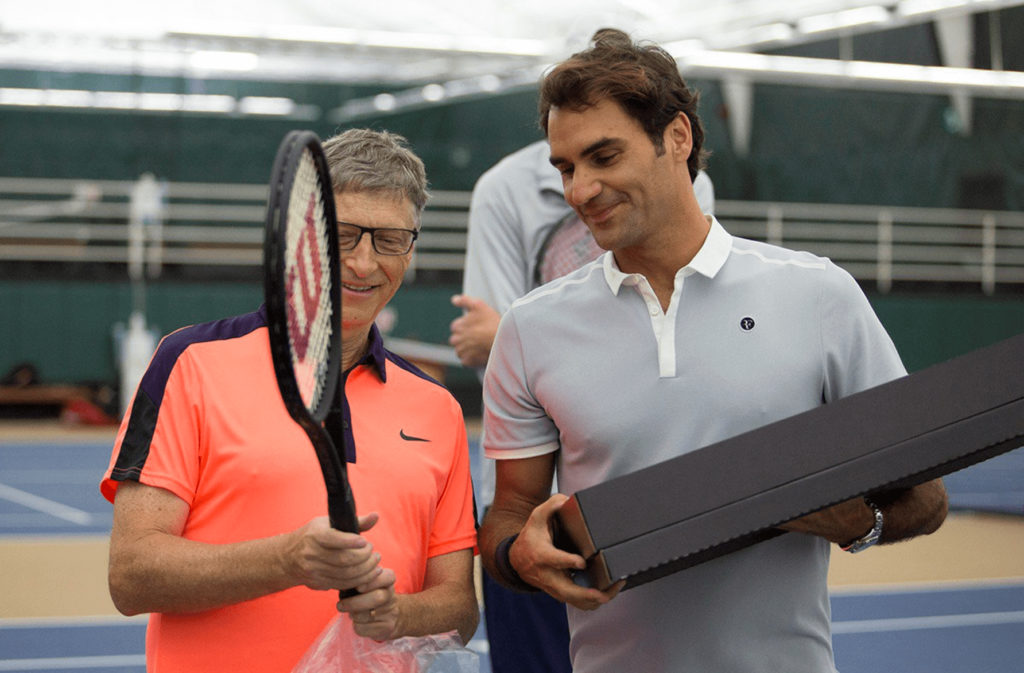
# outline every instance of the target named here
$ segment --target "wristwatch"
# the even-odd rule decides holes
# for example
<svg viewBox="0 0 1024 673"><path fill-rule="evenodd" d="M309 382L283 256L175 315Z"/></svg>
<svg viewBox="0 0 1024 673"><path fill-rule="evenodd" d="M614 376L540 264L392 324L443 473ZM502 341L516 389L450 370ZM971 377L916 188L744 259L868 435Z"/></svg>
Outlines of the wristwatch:
<svg viewBox="0 0 1024 673"><path fill-rule="evenodd" d="M865 503L874 511L874 524L871 530L864 536L840 548L844 551L852 553L858 553L878 543L882 534L884 519L883 513L879 507L869 499L864 498Z"/></svg>

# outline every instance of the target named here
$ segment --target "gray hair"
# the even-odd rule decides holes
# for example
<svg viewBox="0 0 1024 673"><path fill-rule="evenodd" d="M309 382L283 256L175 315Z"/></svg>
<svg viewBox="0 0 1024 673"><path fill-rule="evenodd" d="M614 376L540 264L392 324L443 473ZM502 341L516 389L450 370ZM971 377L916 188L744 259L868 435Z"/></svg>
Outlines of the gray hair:
<svg viewBox="0 0 1024 673"><path fill-rule="evenodd" d="M369 129L350 129L328 139L323 144L334 192L357 191L384 192L408 199L414 207L417 223L429 197L424 163L408 146L408 142L403 136L385 131L377 131Z"/></svg>

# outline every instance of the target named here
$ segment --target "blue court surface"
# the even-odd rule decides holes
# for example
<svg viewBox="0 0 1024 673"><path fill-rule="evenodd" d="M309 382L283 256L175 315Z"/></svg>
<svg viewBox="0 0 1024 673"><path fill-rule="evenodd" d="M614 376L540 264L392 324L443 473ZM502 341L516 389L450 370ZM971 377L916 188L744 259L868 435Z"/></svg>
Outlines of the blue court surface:
<svg viewBox="0 0 1024 673"><path fill-rule="evenodd" d="M837 667L843 673L1021 673L1024 669L1024 582L994 585L878 593L837 594L833 597L834 639ZM53 673L76 671L122 671L126 673L144 673L144 620L82 618L75 620L0 620L0 671L45 671ZM479 652L487 652L483 633L478 633L469 646ZM490 667L483 656L481 672L489 673Z"/></svg>
<svg viewBox="0 0 1024 673"><path fill-rule="evenodd" d="M1024 559L1020 578L996 582L969 582L901 590L836 592L833 596L834 643L837 665L841 673L1024 673ZM110 443L92 441L63 443L42 442L0 443L0 541L31 536L106 536L111 522L110 505L98 494L97 481L109 458ZM102 616L75 618L0 618L0 671L107 671L137 673L144 671L144 620ZM1024 515L1024 451L1018 450L946 477L953 507ZM482 673L490 673L484 624L469 646L482 654Z"/></svg>

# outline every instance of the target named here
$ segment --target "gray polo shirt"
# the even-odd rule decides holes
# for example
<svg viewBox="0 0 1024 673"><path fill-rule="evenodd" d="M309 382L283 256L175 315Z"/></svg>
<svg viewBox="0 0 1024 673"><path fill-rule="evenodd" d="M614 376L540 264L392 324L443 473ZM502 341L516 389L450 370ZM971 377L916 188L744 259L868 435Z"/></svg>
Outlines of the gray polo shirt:
<svg viewBox="0 0 1024 673"><path fill-rule="evenodd" d="M664 312L645 277L620 273L610 252L572 274L535 290L513 304L502 321L484 380L486 454L496 459L529 457L557 451L557 473L562 492L570 493L826 403L906 374L894 347L853 278L825 258L732 237L712 217L710 234L692 262L678 272L668 310ZM625 592L595 612L569 610L575 673L657 671L825 673L833 670L827 588L828 542L802 534L789 534Z"/></svg>

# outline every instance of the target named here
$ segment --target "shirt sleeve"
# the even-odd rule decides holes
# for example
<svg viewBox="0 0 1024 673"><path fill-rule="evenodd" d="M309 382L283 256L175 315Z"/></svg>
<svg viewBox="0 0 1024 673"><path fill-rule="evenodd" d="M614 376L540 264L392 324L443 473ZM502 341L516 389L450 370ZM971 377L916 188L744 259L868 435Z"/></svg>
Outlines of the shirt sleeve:
<svg viewBox="0 0 1024 673"><path fill-rule="evenodd" d="M820 301L822 350L825 376L823 398L826 403L882 384L905 375L906 371L894 345L861 289L849 273L828 261Z"/></svg>
<svg viewBox="0 0 1024 673"><path fill-rule="evenodd" d="M166 375L160 371L167 349L163 342L141 382L135 398L119 429L108 469L101 483L101 493L112 503L119 482L129 480L168 490L191 505L199 481L200 419L202 384L195 378L197 374L187 352L176 358Z"/></svg>
<svg viewBox="0 0 1024 673"><path fill-rule="evenodd" d="M553 452L559 449L558 429L543 407L531 393L514 309L506 313L500 324L484 379L484 451L487 458L528 458Z"/></svg>

